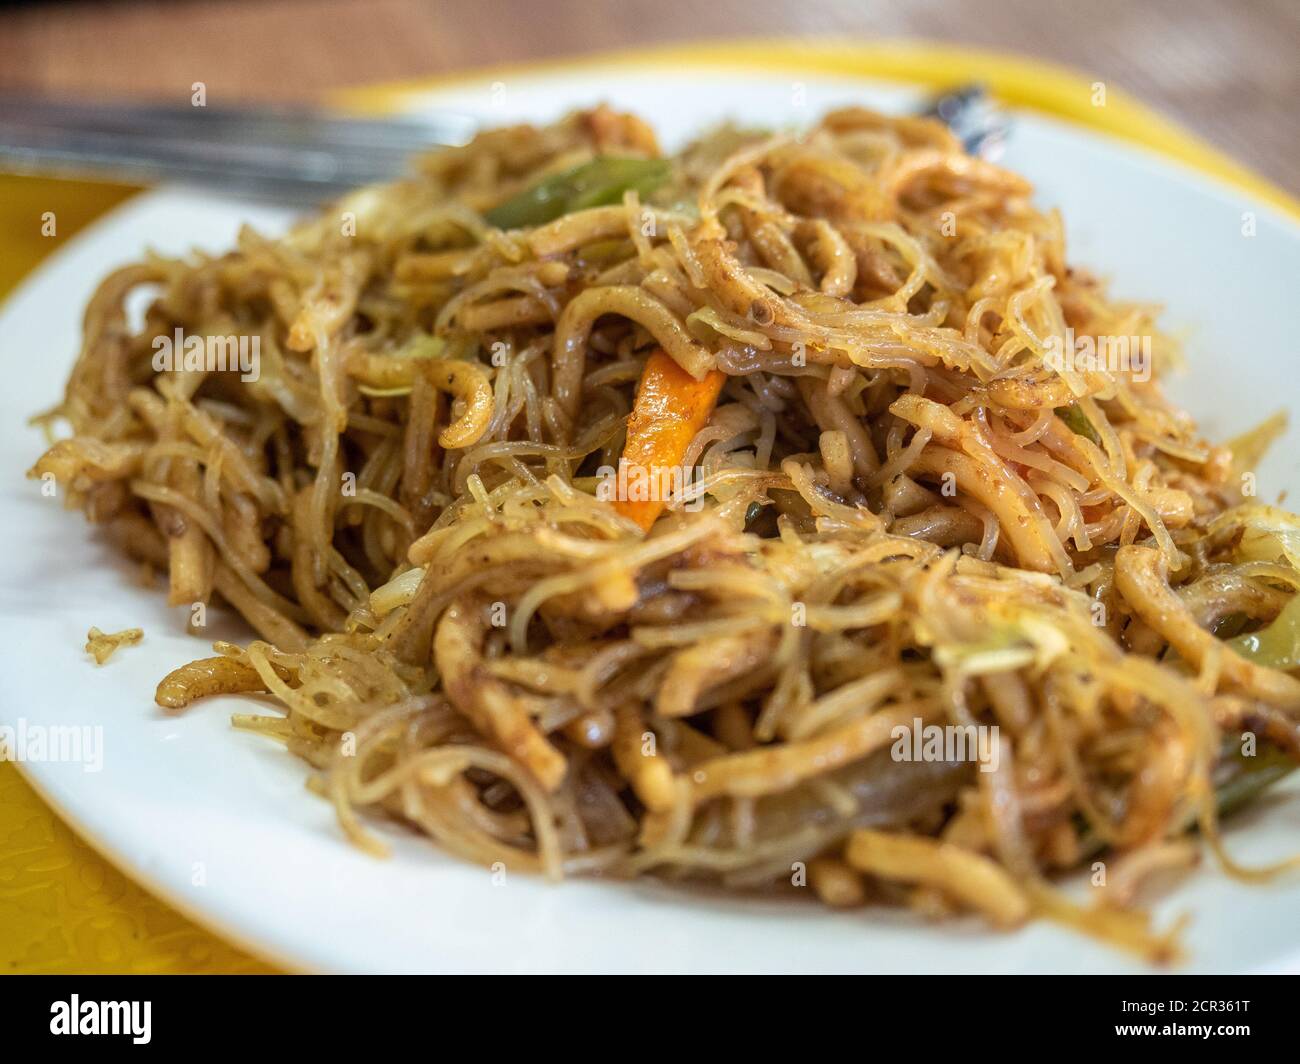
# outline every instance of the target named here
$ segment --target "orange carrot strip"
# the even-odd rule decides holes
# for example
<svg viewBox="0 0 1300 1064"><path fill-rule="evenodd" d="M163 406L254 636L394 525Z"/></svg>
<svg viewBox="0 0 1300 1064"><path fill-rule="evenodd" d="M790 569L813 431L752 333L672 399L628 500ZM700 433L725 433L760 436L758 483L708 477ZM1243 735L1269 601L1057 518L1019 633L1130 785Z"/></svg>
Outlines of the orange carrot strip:
<svg viewBox="0 0 1300 1064"><path fill-rule="evenodd" d="M638 386L633 410L630 416L622 459L630 498L619 498L614 504L619 513L633 520L647 532L666 505L666 486L685 482L684 470L678 471L692 438L708 423L726 378L720 371L709 371L702 380L697 380L661 349L655 349L648 358Z"/></svg>

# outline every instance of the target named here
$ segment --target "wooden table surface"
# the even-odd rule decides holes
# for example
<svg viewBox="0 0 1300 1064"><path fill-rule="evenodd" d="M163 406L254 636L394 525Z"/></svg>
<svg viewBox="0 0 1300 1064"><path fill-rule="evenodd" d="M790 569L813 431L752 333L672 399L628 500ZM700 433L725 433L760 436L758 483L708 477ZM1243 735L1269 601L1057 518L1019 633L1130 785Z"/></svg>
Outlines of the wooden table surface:
<svg viewBox="0 0 1300 1064"><path fill-rule="evenodd" d="M113 2L34 3L0 9L0 90L188 98L192 82L205 81L210 98L312 100L331 88L502 64L700 38L759 36L823 36L865 39L918 37L1014 51L1070 65L1130 91L1293 193L1300 191L1300 2L1294 0L720 0L166 0L117 0Z"/></svg>

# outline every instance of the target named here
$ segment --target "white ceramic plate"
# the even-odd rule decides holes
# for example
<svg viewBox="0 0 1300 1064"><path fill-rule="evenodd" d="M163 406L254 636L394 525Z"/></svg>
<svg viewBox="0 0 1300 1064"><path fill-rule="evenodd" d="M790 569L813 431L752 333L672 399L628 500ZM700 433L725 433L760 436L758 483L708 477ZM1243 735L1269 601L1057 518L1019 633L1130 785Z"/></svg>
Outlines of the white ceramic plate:
<svg viewBox="0 0 1300 1064"><path fill-rule="evenodd" d="M274 231L285 215L184 191L164 190L134 198L67 246L23 285L0 314L0 450L7 464L0 529L0 650L6 681L0 716L8 724L102 727L102 768L48 762L24 765L28 778L68 821L130 875L198 921L264 957L298 969L377 971L804 971L1108 972L1137 970L1136 964L1107 948L1041 922L1007 936L971 924L935 928L898 912L829 913L815 906L703 896L656 885L581 881L552 886L520 876L495 886L488 871L449 859L424 841L387 829L396 851L389 862L369 858L345 844L326 804L304 790L305 767L270 742L230 728L231 697L204 703L181 717L164 716L151 700L163 672L206 651L203 643L184 634L182 612L166 609L162 592L139 587L134 569L95 540L83 521L20 477L43 447L25 418L56 401L77 349L81 310L100 277L149 246L171 253L227 246L243 220ZM1265 206L1139 149L1026 113L1019 117L1004 161L1037 182L1041 203L1063 209L1073 259L1113 278L1116 293L1166 304L1168 324L1187 335L1191 371L1172 388L1216 438L1234 434L1296 399L1294 339L1300 332L1294 285L1300 274L1300 227ZM726 117L771 126L808 121L827 107L857 101L900 112L917 105L916 91L857 80L802 78L802 94L785 78L755 73L703 74L623 67L489 81L410 98L410 106L448 106L481 115L486 123L551 118L570 107L604 99L649 117L670 145ZM1158 910L1161 921L1189 911L1191 967L1204 970L1300 970L1300 883L1251 887L1230 882L1210 863ZM1276 804L1237 819L1228 838L1237 855L1258 860L1287 853L1300 835L1300 804ZM1286 487L1300 497L1300 453L1295 429L1260 470L1260 495L1271 501ZM91 624L108 631L142 625L146 639L98 670L81 650ZM229 620L212 638L245 635ZM1255 214L1255 236L1242 236L1246 212Z"/></svg>

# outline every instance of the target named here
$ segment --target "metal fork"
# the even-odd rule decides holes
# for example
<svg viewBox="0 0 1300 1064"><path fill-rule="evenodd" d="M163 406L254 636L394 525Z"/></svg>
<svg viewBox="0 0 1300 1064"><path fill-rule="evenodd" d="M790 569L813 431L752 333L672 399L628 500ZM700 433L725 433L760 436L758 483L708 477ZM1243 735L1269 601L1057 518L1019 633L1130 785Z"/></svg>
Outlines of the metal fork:
<svg viewBox="0 0 1300 1064"><path fill-rule="evenodd" d="M132 183L180 181L268 199L300 202L327 198L364 184L388 180L402 175L412 154L433 147L465 144L478 124L468 116L444 113L378 120L345 118L315 110L279 107L252 109L187 108L74 102L0 97L0 169L25 173L87 174Z"/></svg>
<svg viewBox="0 0 1300 1064"><path fill-rule="evenodd" d="M968 153L992 160L1000 156L1010 129L1009 117L995 103L984 86L980 84L968 84L935 97L923 112L926 116L938 118L946 124L961 141Z"/></svg>

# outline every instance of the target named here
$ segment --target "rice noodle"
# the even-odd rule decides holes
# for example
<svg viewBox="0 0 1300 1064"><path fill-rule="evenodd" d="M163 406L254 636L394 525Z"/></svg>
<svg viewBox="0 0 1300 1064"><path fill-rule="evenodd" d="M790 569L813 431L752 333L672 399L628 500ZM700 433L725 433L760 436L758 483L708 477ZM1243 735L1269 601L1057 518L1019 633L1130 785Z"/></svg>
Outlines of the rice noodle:
<svg viewBox="0 0 1300 1064"><path fill-rule="evenodd" d="M1157 376L1172 347L1143 305L1112 303L1090 276L1066 268L1061 221L1034 208L1024 179L966 155L941 125L851 109L832 113L802 141L721 130L671 160L662 186L627 189L536 225L500 230L488 220L497 205L598 156L656 157L654 135L640 120L599 107L544 128L510 127L420 160L418 178L349 196L357 234L342 235L329 211L272 241L247 231L229 254L128 265L103 281L86 312L83 346L58 412L74 430L35 464L125 550L169 571L173 602L221 597L265 639L181 667L159 684L158 702L175 710L211 693L259 692L285 715L238 718L315 765L347 837L378 853L368 819L395 817L466 860L544 874L650 874L791 892L806 864L815 894L836 907L900 898L932 913L972 909L1002 927L1045 915L1160 960L1174 951L1131 907L1140 880L1192 861L1188 832L1197 823L1233 875L1218 832L1215 787L1252 771L1219 743L1248 727L1293 759L1300 680L1216 638L1215 625L1260 630L1284 612L1300 586L1294 517L1240 502L1236 466L1129 366L1058 367L1051 353L1067 337L1151 336ZM681 455L682 476L648 535L609 504L606 471L616 468L643 365L657 346L696 380L719 368L727 378L716 407ZM259 337L261 376L153 369L154 340L178 331ZM997 730L991 775L956 757L895 757L896 733L938 724ZM1121 858L1118 888L1097 907L1071 901L1050 878L1106 848ZM126 302L143 285L159 291L137 333L126 326ZM1242 440L1241 460L1257 460L1266 432ZM935 221L958 217L958 237Z"/></svg>

